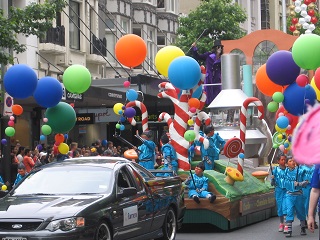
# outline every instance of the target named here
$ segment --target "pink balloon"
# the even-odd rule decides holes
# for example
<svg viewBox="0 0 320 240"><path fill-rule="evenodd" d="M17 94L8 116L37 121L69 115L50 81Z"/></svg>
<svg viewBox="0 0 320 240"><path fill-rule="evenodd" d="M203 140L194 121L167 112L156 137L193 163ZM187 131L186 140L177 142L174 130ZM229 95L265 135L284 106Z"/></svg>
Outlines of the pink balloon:
<svg viewBox="0 0 320 240"><path fill-rule="evenodd" d="M10 116L10 120L13 121L15 120L15 117L14 116Z"/></svg>
<svg viewBox="0 0 320 240"><path fill-rule="evenodd" d="M305 87L309 82L309 80L308 76L304 74L300 74L296 79L296 81L297 85L301 87Z"/></svg>
<svg viewBox="0 0 320 240"><path fill-rule="evenodd" d="M130 82L131 81L125 81L123 84L123 86L127 88L131 85Z"/></svg>
<svg viewBox="0 0 320 240"><path fill-rule="evenodd" d="M13 127L14 125L14 121L10 121L12 120L8 121L8 126Z"/></svg>
<svg viewBox="0 0 320 240"><path fill-rule="evenodd" d="M48 122L48 119L47 118L43 118L43 122Z"/></svg>
<svg viewBox="0 0 320 240"><path fill-rule="evenodd" d="M192 113L195 113L197 109L194 107L192 107L188 110Z"/></svg>
<svg viewBox="0 0 320 240"><path fill-rule="evenodd" d="M283 153L285 149L285 148L283 144L282 143L279 147L279 148Z"/></svg>

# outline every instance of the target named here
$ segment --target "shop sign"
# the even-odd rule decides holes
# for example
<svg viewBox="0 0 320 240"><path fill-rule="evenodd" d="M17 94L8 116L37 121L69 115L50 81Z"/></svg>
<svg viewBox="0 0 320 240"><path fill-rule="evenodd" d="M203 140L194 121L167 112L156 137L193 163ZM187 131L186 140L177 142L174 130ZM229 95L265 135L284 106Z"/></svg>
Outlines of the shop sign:
<svg viewBox="0 0 320 240"><path fill-rule="evenodd" d="M77 113L76 118L76 124L94 124L95 122L95 117L94 113Z"/></svg>

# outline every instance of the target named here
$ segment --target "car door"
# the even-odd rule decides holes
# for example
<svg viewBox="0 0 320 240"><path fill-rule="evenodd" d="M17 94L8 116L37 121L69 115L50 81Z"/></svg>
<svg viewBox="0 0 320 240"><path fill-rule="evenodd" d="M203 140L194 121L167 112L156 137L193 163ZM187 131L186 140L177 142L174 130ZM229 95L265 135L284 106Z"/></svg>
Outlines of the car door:
<svg viewBox="0 0 320 240"><path fill-rule="evenodd" d="M122 189L128 187L133 187L137 188L137 194L127 197L117 198L117 202L113 206L113 220L112 220L115 231L115 236L119 239L126 239L141 235L146 232L146 227L151 225L150 217L148 218L146 217L146 213L148 206L148 202L150 201L149 205L152 204L152 200L146 195L145 191L140 191L132 175L132 171L125 166L123 166L116 175L116 194L121 193Z"/></svg>

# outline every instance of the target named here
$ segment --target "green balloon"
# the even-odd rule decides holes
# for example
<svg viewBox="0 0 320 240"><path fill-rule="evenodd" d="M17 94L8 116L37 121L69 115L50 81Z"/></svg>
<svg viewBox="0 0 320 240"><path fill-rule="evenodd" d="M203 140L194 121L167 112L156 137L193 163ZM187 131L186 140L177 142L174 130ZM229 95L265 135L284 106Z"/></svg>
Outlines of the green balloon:
<svg viewBox="0 0 320 240"><path fill-rule="evenodd" d="M190 142L194 141L195 137L196 137L195 132L192 130L187 130L184 134L185 141L186 139L189 143Z"/></svg>
<svg viewBox="0 0 320 240"><path fill-rule="evenodd" d="M53 132L58 133L65 133L71 130L74 126L76 122L76 114L73 108L68 104L64 102L60 102L55 106L47 109L45 113L46 118L48 118L48 122L47 123L51 128Z"/></svg>
<svg viewBox="0 0 320 240"><path fill-rule="evenodd" d="M9 137L11 137L15 135L15 129L12 127L7 127L5 130L5 134Z"/></svg>
<svg viewBox="0 0 320 240"><path fill-rule="evenodd" d="M280 92L275 92L272 97L273 101L277 102L275 103L279 103L283 102L284 98L284 95Z"/></svg>
<svg viewBox="0 0 320 240"><path fill-rule="evenodd" d="M52 131L52 128L48 125L43 125L41 128L41 130L44 136L45 135L50 135Z"/></svg>
<svg viewBox="0 0 320 240"><path fill-rule="evenodd" d="M116 129L120 129L121 125L122 124L117 123L116 125Z"/></svg>
<svg viewBox="0 0 320 240"><path fill-rule="evenodd" d="M275 149L279 147L279 145L277 144L273 144L273 148Z"/></svg>
<svg viewBox="0 0 320 240"><path fill-rule="evenodd" d="M276 112L278 110L278 106L279 107L277 102L273 101L271 102L267 105L267 109L271 112Z"/></svg>
<svg viewBox="0 0 320 240"><path fill-rule="evenodd" d="M87 91L91 84L91 75L88 69L85 67L81 65L72 65L65 70L63 76L63 83L65 87L69 92L79 94L84 92Z"/></svg>
<svg viewBox="0 0 320 240"><path fill-rule="evenodd" d="M302 34L294 43L292 49L292 53L293 59L298 66L304 69L309 70L316 70L319 66L320 68L320 36L319 36L315 34Z"/></svg>

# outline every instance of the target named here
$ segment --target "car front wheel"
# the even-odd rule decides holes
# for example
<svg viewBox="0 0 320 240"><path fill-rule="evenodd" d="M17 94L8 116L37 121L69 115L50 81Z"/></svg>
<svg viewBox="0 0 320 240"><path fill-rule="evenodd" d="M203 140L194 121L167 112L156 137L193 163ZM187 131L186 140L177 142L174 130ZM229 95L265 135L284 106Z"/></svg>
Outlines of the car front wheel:
<svg viewBox="0 0 320 240"><path fill-rule="evenodd" d="M174 210L170 207L167 212L165 218L164 223L162 227L163 235L162 237L157 239L158 240L174 240L176 236L177 228L177 223L176 216Z"/></svg>
<svg viewBox="0 0 320 240"><path fill-rule="evenodd" d="M112 240L111 232L109 227L107 223L103 222L101 223L100 223L96 231L95 238L95 240Z"/></svg>

